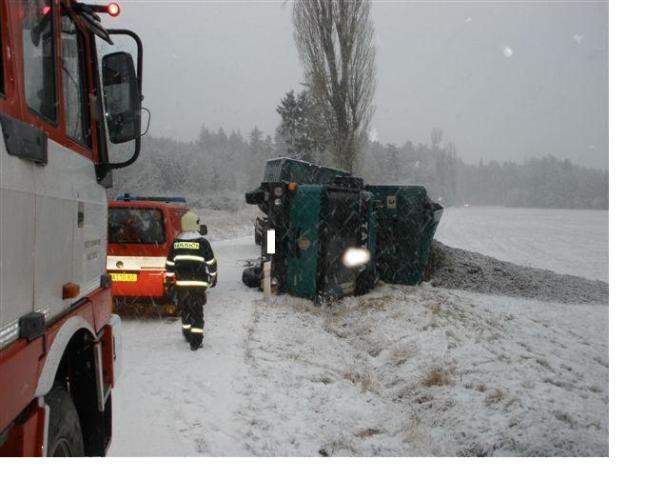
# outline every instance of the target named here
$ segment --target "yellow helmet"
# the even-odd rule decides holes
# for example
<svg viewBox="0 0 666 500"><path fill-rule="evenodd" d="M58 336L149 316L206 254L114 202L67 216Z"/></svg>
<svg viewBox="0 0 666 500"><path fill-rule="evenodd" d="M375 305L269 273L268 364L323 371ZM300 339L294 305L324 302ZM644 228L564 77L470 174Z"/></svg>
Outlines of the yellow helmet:
<svg viewBox="0 0 666 500"><path fill-rule="evenodd" d="M199 219L198 215L194 212L190 210L183 215L181 219L181 229L183 232L192 231L199 231Z"/></svg>

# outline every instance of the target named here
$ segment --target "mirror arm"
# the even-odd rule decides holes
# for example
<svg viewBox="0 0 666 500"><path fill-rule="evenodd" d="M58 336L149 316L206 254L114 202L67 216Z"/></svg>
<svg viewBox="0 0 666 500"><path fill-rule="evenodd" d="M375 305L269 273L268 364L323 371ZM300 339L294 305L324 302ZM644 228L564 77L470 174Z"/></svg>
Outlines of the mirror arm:
<svg viewBox="0 0 666 500"><path fill-rule="evenodd" d="M141 133L141 136L143 136L147 134L149 132L151 120L151 113L149 109L144 107L142 107L142 111L144 110L147 112L148 116L148 121L145 132Z"/></svg>
<svg viewBox="0 0 666 500"><path fill-rule="evenodd" d="M111 170L124 168L134 163L138 158L140 154L141 146L141 136L138 136L135 140L135 149L132 157L127 160L123 162L113 163L103 162L98 165L98 178L100 173L103 173L102 178L106 173L107 171Z"/></svg>

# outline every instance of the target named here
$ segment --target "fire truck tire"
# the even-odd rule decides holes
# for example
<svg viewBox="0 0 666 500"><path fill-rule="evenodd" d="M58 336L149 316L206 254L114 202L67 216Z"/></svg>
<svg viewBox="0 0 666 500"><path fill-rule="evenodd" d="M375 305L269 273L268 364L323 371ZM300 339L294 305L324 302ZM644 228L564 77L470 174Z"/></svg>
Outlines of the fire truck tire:
<svg viewBox="0 0 666 500"><path fill-rule="evenodd" d="M84 447L82 434L78 414L72 399L68 391L61 385L56 383L50 392L45 396L45 400L48 405L50 410L49 414L48 447L47 453L49 457L76 456L84 456Z"/></svg>

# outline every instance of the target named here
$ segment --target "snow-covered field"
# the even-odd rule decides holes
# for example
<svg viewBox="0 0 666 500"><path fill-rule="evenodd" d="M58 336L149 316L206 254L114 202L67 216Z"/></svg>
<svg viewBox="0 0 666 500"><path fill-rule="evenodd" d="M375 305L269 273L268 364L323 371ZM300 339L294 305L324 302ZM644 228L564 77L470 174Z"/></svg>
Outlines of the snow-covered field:
<svg viewBox="0 0 666 500"><path fill-rule="evenodd" d="M316 307L304 300L280 295L270 304L240 282L241 260L258 254L251 236L222 240L227 234L224 217L211 212L205 215L222 269L221 282L209 292L204 349L192 353L180 334L179 323L159 318L124 319L124 375L114 395L115 424L111 455L608 455L608 306L563 304L435 288L427 284L417 287L381 286L364 297L346 299L330 307ZM607 278L607 213L489 209L467 209L445 212L442 234L444 242L509 260L599 279ZM595 263L605 255L605 264ZM557 248L568 253L559 257Z"/></svg>
<svg viewBox="0 0 666 500"><path fill-rule="evenodd" d="M547 269L560 273L582 276L590 279L608 281L608 211L588 210L514 209L481 207L447 209L438 228L437 238L449 246L470 250L518 264Z"/></svg>

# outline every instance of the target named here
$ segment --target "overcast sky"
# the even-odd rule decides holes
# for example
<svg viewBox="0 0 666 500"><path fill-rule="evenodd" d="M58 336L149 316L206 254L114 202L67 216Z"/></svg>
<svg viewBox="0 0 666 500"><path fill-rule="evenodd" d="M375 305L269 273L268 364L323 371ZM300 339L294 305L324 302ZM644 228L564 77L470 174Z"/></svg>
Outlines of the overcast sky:
<svg viewBox="0 0 666 500"><path fill-rule="evenodd" d="M511 160L520 161L529 156L551 154L594 168L608 168L608 7L606 2L553 3L517 2L428 2L374 2L373 13L376 31L378 83L375 115L372 127L381 142L428 142L433 126L443 129L445 141L452 141L465 161ZM300 86L302 71L293 39L290 5L283 2L206 2L200 1L120 0L123 11L118 19L105 21L108 27L131 27L142 36L145 47L145 103L152 111L151 134L188 140L196 137L202 124L211 128L238 129L246 135L254 125L272 135L279 121L275 108L286 91Z"/></svg>

